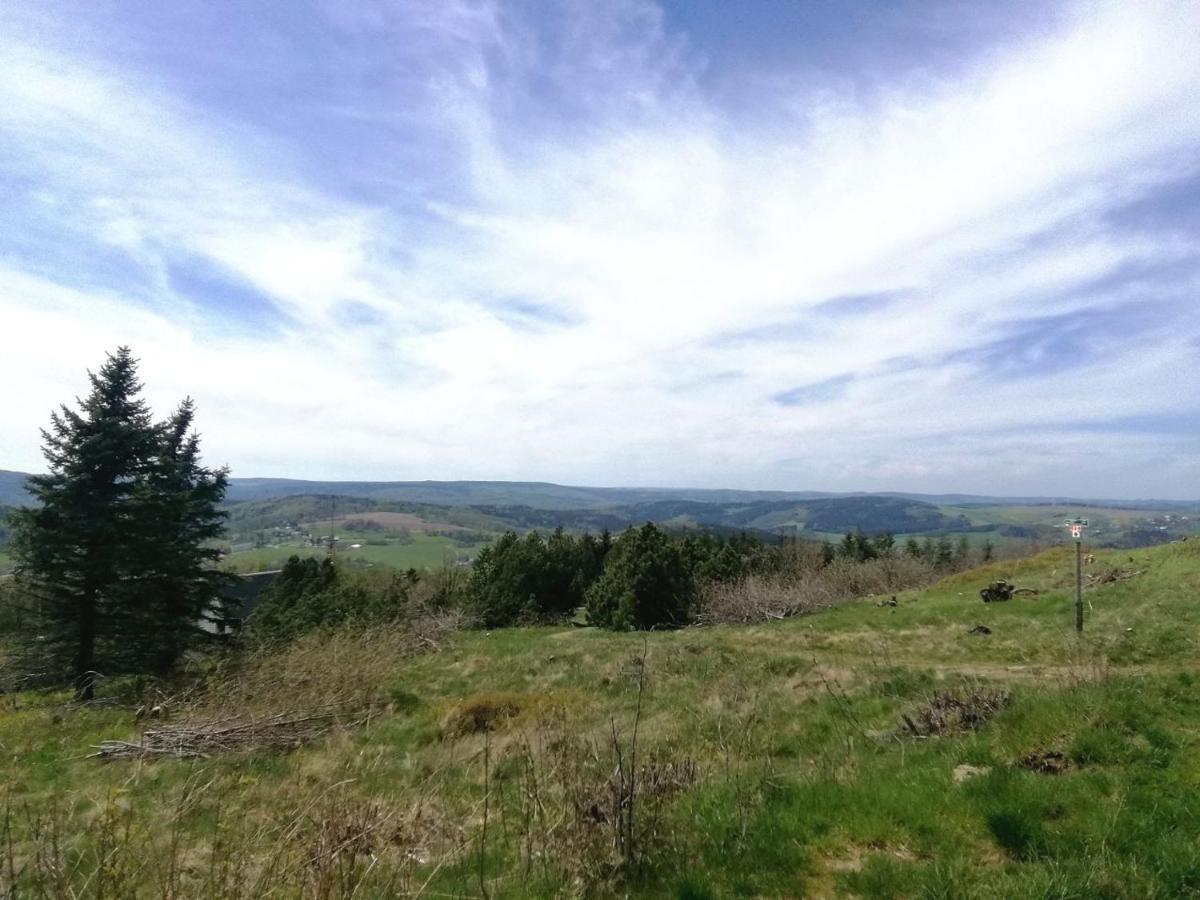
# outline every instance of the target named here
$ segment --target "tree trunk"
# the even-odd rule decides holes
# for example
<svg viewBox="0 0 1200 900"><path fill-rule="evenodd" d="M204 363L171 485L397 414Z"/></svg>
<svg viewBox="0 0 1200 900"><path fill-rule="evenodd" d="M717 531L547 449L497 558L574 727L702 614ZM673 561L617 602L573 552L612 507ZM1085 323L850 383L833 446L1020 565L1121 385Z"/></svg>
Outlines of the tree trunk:
<svg viewBox="0 0 1200 900"><path fill-rule="evenodd" d="M94 698L95 662L95 647L97 631L97 590L90 586L86 586L79 599L78 642L76 652L74 685L76 702L90 702Z"/></svg>

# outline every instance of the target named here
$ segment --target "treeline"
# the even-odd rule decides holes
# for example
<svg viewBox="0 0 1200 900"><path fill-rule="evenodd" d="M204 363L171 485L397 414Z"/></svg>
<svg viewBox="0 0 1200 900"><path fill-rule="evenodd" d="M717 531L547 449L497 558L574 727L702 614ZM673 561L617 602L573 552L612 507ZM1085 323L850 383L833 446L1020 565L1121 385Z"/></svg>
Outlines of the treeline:
<svg viewBox="0 0 1200 900"><path fill-rule="evenodd" d="M562 621L584 607L589 624L622 629L686 625L690 620L699 586L707 581L735 579L777 565L772 548L753 536L722 537L709 534L673 535L650 523L615 536L611 533L572 535L559 528L547 536L535 531L521 537L510 531L480 551L470 571L452 565L428 572L372 570L356 571L330 559L290 558L248 619L247 636L253 639L284 640L308 630L350 622L365 623L398 620L433 613L458 613L480 626L491 628Z"/></svg>
<svg viewBox="0 0 1200 900"><path fill-rule="evenodd" d="M558 529L548 534L508 532L481 551L469 571L452 566L431 572L353 571L330 560L290 559L249 620L249 634L270 639L288 638L309 629L343 623L397 620L419 615L454 612L482 627L493 628L565 621L581 613L586 624L618 630L682 627L693 623L778 618L863 594L916 587L956 570L993 558L990 543L974 549L964 539L954 543L944 538L897 543L894 536L848 533L838 544L792 541L770 544L751 534L727 536L701 532L672 532L649 523L622 532L574 535Z"/></svg>
<svg viewBox="0 0 1200 900"><path fill-rule="evenodd" d="M956 542L951 542L948 536L942 535L936 538L927 535L921 542L914 538L906 539L902 552L909 557L927 562L942 570L959 567L971 561L972 553L970 542L966 536L960 536ZM870 536L859 533L848 532L836 547L828 542L823 545L823 554L827 563L837 557L849 558L861 562L893 556L897 551L895 536L889 533ZM990 540L985 540L978 549L978 562L986 563L994 557L995 549Z"/></svg>
<svg viewBox="0 0 1200 900"><path fill-rule="evenodd" d="M614 538L609 531L575 537L558 528L547 539L534 531L522 538L510 531L480 552L471 571L466 597L467 607L489 628L564 618L583 606L589 624L619 629L685 625L689 620L699 583L709 580L731 580L776 564L772 549L755 535L720 536L709 533L674 535L648 522L641 527L629 529Z"/></svg>

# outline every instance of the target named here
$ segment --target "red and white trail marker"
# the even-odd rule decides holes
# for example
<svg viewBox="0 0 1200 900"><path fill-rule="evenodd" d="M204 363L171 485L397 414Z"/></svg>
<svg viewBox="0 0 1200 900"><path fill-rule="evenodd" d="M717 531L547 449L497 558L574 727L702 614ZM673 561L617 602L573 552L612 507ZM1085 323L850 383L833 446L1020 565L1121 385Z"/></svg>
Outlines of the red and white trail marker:
<svg viewBox="0 0 1200 900"><path fill-rule="evenodd" d="M1086 518L1074 518L1065 520L1064 525L1070 529L1071 537L1076 543L1075 563L1076 575L1076 631L1082 635L1083 627L1082 571L1082 561L1081 542L1083 531L1089 523Z"/></svg>

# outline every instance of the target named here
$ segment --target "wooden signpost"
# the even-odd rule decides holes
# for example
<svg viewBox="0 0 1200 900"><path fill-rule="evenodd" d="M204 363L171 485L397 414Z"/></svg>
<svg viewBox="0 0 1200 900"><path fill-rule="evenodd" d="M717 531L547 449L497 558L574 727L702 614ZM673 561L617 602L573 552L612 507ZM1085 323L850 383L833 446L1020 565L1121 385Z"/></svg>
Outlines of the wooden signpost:
<svg viewBox="0 0 1200 900"><path fill-rule="evenodd" d="M1074 518L1064 521L1065 527L1069 528L1071 536L1075 541L1076 598L1075 607L1076 614L1075 621L1076 631L1082 635L1083 627L1082 567L1082 553L1081 546L1083 531L1088 525L1088 520L1084 518Z"/></svg>

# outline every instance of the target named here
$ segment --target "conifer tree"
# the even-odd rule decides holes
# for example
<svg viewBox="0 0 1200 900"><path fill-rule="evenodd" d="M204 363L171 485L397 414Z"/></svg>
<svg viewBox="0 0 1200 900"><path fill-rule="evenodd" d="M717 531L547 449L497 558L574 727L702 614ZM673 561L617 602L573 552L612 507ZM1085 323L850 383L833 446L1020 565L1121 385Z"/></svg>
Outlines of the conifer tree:
<svg viewBox="0 0 1200 900"><path fill-rule="evenodd" d="M963 534L958 541L954 553L954 563L957 565L964 565L970 553L970 547L968 538Z"/></svg>
<svg viewBox="0 0 1200 900"><path fill-rule="evenodd" d="M220 552L213 542L223 533L225 514L219 508L227 487L228 473L225 469L209 470L200 464L198 435L193 431L195 408L192 399L187 397L170 418L156 427L155 448L137 492L135 504L136 547L140 555L132 560L127 584L128 602L121 609L129 623L121 647L131 669L166 675L185 650L203 637L202 622L222 616L222 598L234 577L217 569Z"/></svg>
<svg viewBox="0 0 1200 900"><path fill-rule="evenodd" d="M587 618L592 624L619 630L652 628L662 626L680 626L686 624L695 590L691 567L679 543L650 522L639 528L628 530L615 541L600 577L587 591Z"/></svg>
<svg viewBox="0 0 1200 900"><path fill-rule="evenodd" d="M28 487L37 504L14 514L14 548L20 575L39 598L44 621L40 623L51 663L73 683L78 700L92 699L96 672L165 671L197 635L199 616L219 594L222 577L211 568L217 556L207 542L219 533L222 514L216 509L225 491L225 471L212 472L199 466L197 437L190 433L193 411L189 400L168 422L155 426L141 394L136 361L123 346L95 374L88 372L92 390L75 411L66 405L51 414L51 427L42 431L49 473L30 477Z"/></svg>

